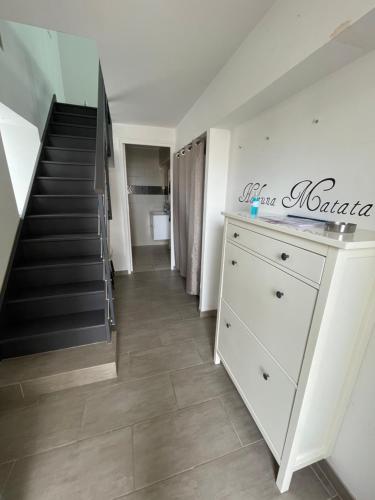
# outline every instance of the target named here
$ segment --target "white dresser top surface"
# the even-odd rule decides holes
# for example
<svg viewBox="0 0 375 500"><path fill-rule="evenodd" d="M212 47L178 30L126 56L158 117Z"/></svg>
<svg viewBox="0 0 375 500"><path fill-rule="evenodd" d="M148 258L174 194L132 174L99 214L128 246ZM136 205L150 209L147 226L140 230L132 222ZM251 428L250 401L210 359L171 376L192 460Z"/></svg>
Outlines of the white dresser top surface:
<svg viewBox="0 0 375 500"><path fill-rule="evenodd" d="M226 217L253 225L262 227L282 233L306 239L338 248L347 249L354 249L375 248L375 231L357 229L353 234L342 234L324 231L324 223L316 224L310 223L305 219L296 219L284 217L272 216L260 216L254 219L251 218L247 211L239 212L222 212Z"/></svg>

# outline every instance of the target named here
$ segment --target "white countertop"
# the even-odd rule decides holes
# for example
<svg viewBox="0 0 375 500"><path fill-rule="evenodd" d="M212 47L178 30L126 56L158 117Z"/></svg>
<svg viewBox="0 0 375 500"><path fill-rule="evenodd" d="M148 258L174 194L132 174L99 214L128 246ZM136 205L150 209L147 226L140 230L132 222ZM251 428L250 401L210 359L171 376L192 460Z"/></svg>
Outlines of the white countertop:
<svg viewBox="0 0 375 500"><path fill-rule="evenodd" d="M289 225L287 217L265 216L263 221L262 216L252 219L246 210L240 212L223 212L223 215L229 218L262 227L282 233L303 238L337 248L348 249L352 249L375 248L375 231L363 230L358 228L354 233L348 234L342 234L331 232L324 231L324 223L307 227L297 227L296 224L297 219L291 219ZM302 220L300 225L304 226ZM273 219L272 223L269 219Z"/></svg>

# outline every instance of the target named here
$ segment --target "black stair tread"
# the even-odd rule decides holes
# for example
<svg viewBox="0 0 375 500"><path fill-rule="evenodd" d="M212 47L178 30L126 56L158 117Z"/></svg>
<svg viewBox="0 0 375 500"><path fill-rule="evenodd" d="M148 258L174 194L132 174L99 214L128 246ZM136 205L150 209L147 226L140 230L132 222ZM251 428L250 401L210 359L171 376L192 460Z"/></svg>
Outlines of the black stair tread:
<svg viewBox="0 0 375 500"><path fill-rule="evenodd" d="M45 235L41 235L26 237L21 239L20 241L25 242L48 241L73 240L100 239L100 235L97 233L73 233L71 234L67 234Z"/></svg>
<svg viewBox="0 0 375 500"><path fill-rule="evenodd" d="M95 167L95 163L79 162L70 162L72 161L67 162L51 160L46 160L42 159L44 160L40 160L40 163L50 165L63 165L75 166L73 165L88 167L86 166L90 166ZM91 151L93 150L89 150L87 151Z"/></svg>
<svg viewBox="0 0 375 500"><path fill-rule="evenodd" d="M60 137L65 138L89 140L96 141L96 139L95 137L83 136L71 135L65 134L51 133L51 131L48 135L48 137ZM80 115L75 115L78 116L82 116ZM88 116L90 115L85 115Z"/></svg>
<svg viewBox="0 0 375 500"><path fill-rule="evenodd" d="M94 115L90 115L78 113L72 113L64 111L59 111L55 109L53 112L54 115L66 115L76 117L82 117L87 118L87 117L96 119L96 116Z"/></svg>
<svg viewBox="0 0 375 500"><path fill-rule="evenodd" d="M74 330L88 328L105 325L105 319L104 306L103 309L84 312L64 315L41 318L14 323L9 324L2 335L2 341L17 338L17 339L24 338L51 333L52 334L62 332L69 330Z"/></svg>
<svg viewBox="0 0 375 500"><path fill-rule="evenodd" d="M7 303L12 303L43 299L49 297L54 298L58 297L96 293L104 291L104 281L90 281L88 282L82 282L52 285L40 287L34 287L25 289L17 290L7 299Z"/></svg>
<svg viewBox="0 0 375 500"><path fill-rule="evenodd" d="M14 270L18 271L23 270L31 270L36 268L55 267L64 267L73 266L98 264L104 262L100 256L83 256L81 257L62 258L54 259L50 259L38 260L30 262L26 264L20 264L15 266Z"/></svg>
<svg viewBox="0 0 375 500"><path fill-rule="evenodd" d="M64 177L46 176L38 176L37 179L45 180L64 181L92 181L95 179L88 177Z"/></svg>
<svg viewBox="0 0 375 500"><path fill-rule="evenodd" d="M87 128L94 129L98 128L94 125L80 124L75 123L71 123L61 122L51 121L50 124L54 126L57 125L61 126L59 125L65 126L72 127ZM60 135L64 135L66 134L62 134Z"/></svg>
<svg viewBox="0 0 375 500"><path fill-rule="evenodd" d="M39 219L51 219L56 218L54 219L63 218L97 218L98 216L97 214L93 213L89 213L85 212L81 213L71 213L67 212L69 213L62 213L40 214L31 214L26 216L26 218Z"/></svg>
<svg viewBox="0 0 375 500"><path fill-rule="evenodd" d="M51 198L98 198L98 194L33 194L32 197Z"/></svg>
<svg viewBox="0 0 375 500"><path fill-rule="evenodd" d="M52 146L44 146L43 150L54 150L73 151L75 152L80 151L92 153L94 150L92 149L82 148L66 147Z"/></svg>
<svg viewBox="0 0 375 500"><path fill-rule="evenodd" d="M59 106L80 108L84 109L93 110L97 111L97 108L93 106L90 106L82 104L76 104L63 102L55 101L55 106L57 105Z"/></svg>

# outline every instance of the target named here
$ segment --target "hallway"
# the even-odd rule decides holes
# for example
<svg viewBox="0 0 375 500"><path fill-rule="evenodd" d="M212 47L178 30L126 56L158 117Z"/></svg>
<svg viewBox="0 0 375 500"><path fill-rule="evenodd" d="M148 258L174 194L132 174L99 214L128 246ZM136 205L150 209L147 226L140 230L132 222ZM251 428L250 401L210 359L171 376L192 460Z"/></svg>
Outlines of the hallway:
<svg viewBox="0 0 375 500"><path fill-rule="evenodd" d="M142 246L136 246L132 247L133 265L134 272L155 271L165 270L170 269L170 248L166 245L146 245Z"/></svg>
<svg viewBox="0 0 375 500"><path fill-rule="evenodd" d="M255 425L222 367L213 365L212 356L215 320L211 318L199 319L196 299L185 294L183 281L176 272L155 271L117 277L115 290L118 327L119 367L118 379L50 394L30 402L29 406L0 412L0 495L5 500L95 499L108 500L121 498L129 500L203 500L226 499L272 500L280 496L274 481L274 462ZM310 467L295 474L290 491L281 497L286 500L327 500L336 496L329 485L323 485Z"/></svg>

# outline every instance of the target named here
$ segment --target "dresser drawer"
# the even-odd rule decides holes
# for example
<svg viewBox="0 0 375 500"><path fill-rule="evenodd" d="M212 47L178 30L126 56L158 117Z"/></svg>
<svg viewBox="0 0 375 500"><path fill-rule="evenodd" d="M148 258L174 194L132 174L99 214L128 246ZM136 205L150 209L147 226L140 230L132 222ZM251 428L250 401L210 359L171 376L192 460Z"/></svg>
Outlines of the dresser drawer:
<svg viewBox="0 0 375 500"><path fill-rule="evenodd" d="M325 257L290 244L268 237L228 222L227 238L232 241L245 246L252 250L285 267L317 283L320 283L325 261Z"/></svg>
<svg viewBox="0 0 375 500"><path fill-rule="evenodd" d="M315 289L265 261L232 244L227 242L225 254L223 288L222 295L224 299L249 329L275 358L293 380L297 383L304 353L317 294Z"/></svg>
<svg viewBox="0 0 375 500"><path fill-rule="evenodd" d="M242 392L246 403L253 414L267 441L280 458L282 453L295 393L295 388L293 384L267 353L251 333L245 327L227 305L221 300L220 323L218 341L218 350L221 357L235 379Z"/></svg>

